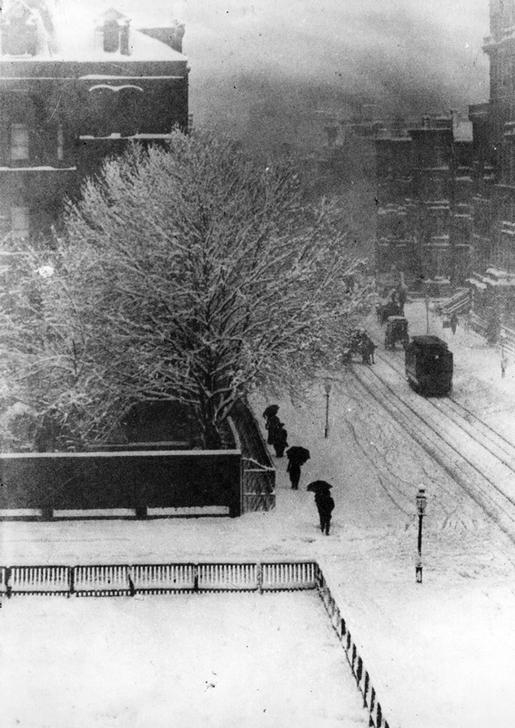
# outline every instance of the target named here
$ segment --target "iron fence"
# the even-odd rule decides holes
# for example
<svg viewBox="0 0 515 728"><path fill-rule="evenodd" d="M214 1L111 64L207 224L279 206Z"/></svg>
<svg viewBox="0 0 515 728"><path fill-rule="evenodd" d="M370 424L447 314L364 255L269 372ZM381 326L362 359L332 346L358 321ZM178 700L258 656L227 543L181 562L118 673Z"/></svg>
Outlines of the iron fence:
<svg viewBox="0 0 515 728"><path fill-rule="evenodd" d="M19 595L57 595L85 597L118 596L130 597L140 594L175 593L196 593L220 591L280 591L317 590L336 634L341 644L368 714L370 728L389 728L370 676L348 626L320 568L315 561L284 561L280 562L219 562L116 565L102 564L67 566L60 565L0 567L0 607L2 596L10 598Z"/></svg>
<svg viewBox="0 0 515 728"><path fill-rule="evenodd" d="M275 508L275 471L257 421L249 406L244 401L240 400L234 404L231 413L231 420L233 421L242 454L242 493L243 501L242 508L243 512L266 511Z"/></svg>

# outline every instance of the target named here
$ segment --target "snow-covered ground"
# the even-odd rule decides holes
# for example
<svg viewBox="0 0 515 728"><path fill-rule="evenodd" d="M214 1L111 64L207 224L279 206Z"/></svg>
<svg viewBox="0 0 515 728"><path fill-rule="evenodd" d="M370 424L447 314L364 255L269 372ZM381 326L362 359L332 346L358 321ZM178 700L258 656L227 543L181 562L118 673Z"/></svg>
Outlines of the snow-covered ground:
<svg viewBox="0 0 515 728"><path fill-rule="evenodd" d="M309 728L366 727L368 720L342 650L326 616L321 601L314 592L270 594L217 594L152 596L108 599L19 598L9 601L0 624L1 643L0 682L2 687L1 724L3 728L194 728L274 728L290 726Z"/></svg>
<svg viewBox="0 0 515 728"><path fill-rule="evenodd" d="M515 704L512 675L515 669L515 550L513 542L392 419L358 391L353 379L342 372L331 391L329 438L324 438L325 397L321 383L294 403L281 401L280 415L289 432L289 443L308 446L312 457L303 469L300 491L290 491L284 460L276 459L278 470L277 508L271 513L248 514L238 519L167 520L142 522L1 523L1 564L147 562L151 561L310 558L320 562L370 673L391 728L457 728L512 727ZM500 354L460 324L455 336L431 316L431 332L448 339L455 358L454 396L515 440L515 362L509 363L505 379L501 378ZM311 494L304 491L307 483L316 477L332 481L336 505L331 536L321 535ZM424 525L424 584L415 584L416 515L415 495L420 483L427 488L428 504ZM406 306L411 334L425 333L425 311L422 301ZM255 398L256 412L262 412L266 400Z"/></svg>

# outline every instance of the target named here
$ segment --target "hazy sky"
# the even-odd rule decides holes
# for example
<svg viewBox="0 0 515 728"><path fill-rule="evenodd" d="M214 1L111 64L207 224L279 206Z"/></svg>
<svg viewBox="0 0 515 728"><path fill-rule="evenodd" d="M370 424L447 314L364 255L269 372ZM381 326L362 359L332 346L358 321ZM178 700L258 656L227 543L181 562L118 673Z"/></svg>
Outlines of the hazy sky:
<svg viewBox="0 0 515 728"><path fill-rule="evenodd" d="M377 101L383 109L404 111L445 110L454 106L466 110L466 104L488 99L488 63L481 49L482 38L488 34L488 0L340 0L185 0L166 2L162 0L110 0L110 4L127 10L135 20L165 21L175 14L187 23L183 49L191 64L191 109L198 122L212 121L239 128L263 106L270 116L275 108L280 118L316 105L340 107L346 97L353 103Z"/></svg>

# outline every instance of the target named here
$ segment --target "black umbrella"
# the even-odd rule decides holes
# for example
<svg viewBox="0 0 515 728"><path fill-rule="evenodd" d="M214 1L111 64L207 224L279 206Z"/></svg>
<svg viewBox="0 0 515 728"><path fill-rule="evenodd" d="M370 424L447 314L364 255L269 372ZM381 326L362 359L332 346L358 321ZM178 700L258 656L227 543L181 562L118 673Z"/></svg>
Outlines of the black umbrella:
<svg viewBox="0 0 515 728"><path fill-rule="evenodd" d="M298 464L302 465L310 459L310 452L306 448L299 446L292 446L285 452L289 460Z"/></svg>
<svg viewBox="0 0 515 728"><path fill-rule="evenodd" d="M263 413L263 417L266 419L273 415L276 415L279 409L279 405L275 404L273 404L266 407Z"/></svg>
<svg viewBox="0 0 515 728"><path fill-rule="evenodd" d="M322 491L331 489L332 485L325 481L321 480L317 480L310 483L307 487L307 491L309 491L317 493Z"/></svg>

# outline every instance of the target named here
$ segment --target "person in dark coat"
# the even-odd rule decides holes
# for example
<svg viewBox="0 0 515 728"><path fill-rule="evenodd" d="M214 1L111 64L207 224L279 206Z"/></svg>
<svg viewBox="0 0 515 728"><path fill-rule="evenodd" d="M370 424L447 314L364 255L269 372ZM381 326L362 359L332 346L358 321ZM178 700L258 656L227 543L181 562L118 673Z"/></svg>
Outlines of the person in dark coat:
<svg viewBox="0 0 515 728"><path fill-rule="evenodd" d="M267 443L272 446L274 439L274 433L282 424L276 414L274 414L269 416L266 420L265 426L268 432Z"/></svg>
<svg viewBox="0 0 515 728"><path fill-rule="evenodd" d="M335 505L334 501L328 490L319 490L315 496L315 504L316 504L320 520L320 530L327 535L329 535L332 512Z"/></svg>
<svg viewBox="0 0 515 728"><path fill-rule="evenodd" d="M288 445L287 438L287 432L285 428L283 423L279 423L279 426L274 429L272 435L272 444L275 450L277 457L282 457L285 449Z"/></svg>
<svg viewBox="0 0 515 728"><path fill-rule="evenodd" d="M310 458L310 454L308 449L301 446L292 446L285 452L288 459L287 474L288 472L291 484L291 488L297 490L298 488L301 472L301 468Z"/></svg>
<svg viewBox="0 0 515 728"><path fill-rule="evenodd" d="M364 334L361 341L360 348L361 353L362 357L362 362L369 365L374 363L374 352L377 347L368 335L369 334Z"/></svg>
<svg viewBox="0 0 515 728"><path fill-rule="evenodd" d="M298 488L301 472L301 466L298 462L290 460L288 461L287 472L288 472L291 484L291 488L297 490Z"/></svg>
<svg viewBox="0 0 515 728"><path fill-rule="evenodd" d="M450 318L450 325L453 335L457 332L456 331L458 323L458 317L454 311Z"/></svg>

